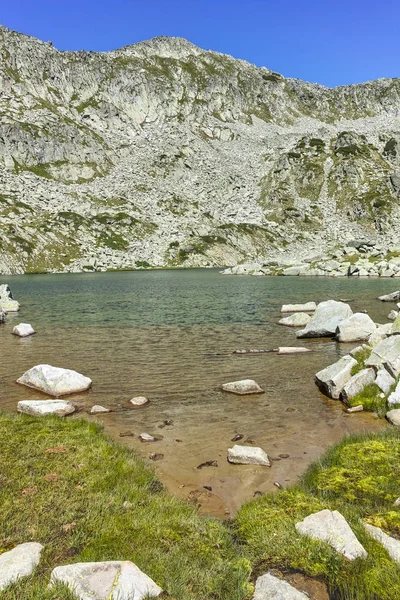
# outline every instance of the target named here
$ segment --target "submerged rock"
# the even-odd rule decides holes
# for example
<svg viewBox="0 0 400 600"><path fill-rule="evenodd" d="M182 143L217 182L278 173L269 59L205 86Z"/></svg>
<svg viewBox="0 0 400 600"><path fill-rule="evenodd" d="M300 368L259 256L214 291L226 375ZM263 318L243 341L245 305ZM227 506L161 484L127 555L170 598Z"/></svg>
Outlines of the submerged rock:
<svg viewBox="0 0 400 600"><path fill-rule="evenodd" d="M55 415L63 417L76 411L76 408L71 402L62 400L26 400L18 402L17 410L19 412L33 416L40 416Z"/></svg>
<svg viewBox="0 0 400 600"><path fill-rule="evenodd" d="M250 464L266 466L270 467L271 465L266 452L259 447L247 446L234 445L232 448L228 449L228 462L235 464Z"/></svg>
<svg viewBox="0 0 400 600"><path fill-rule="evenodd" d="M310 315L304 312L299 312L290 315L279 320L279 324L290 327L305 327L309 323L311 319Z"/></svg>
<svg viewBox="0 0 400 600"><path fill-rule="evenodd" d="M356 396L361 393L364 388L368 385L374 383L375 379L375 372L373 368L368 368L360 371L356 374L350 378L343 388L341 395L342 398L345 403L348 403L350 399Z"/></svg>
<svg viewBox="0 0 400 600"><path fill-rule="evenodd" d="M378 527L376 527L367 523L364 523L364 527L371 537L382 545L388 553L389 555L395 562L400 563L400 540L394 538L390 536L385 533Z"/></svg>
<svg viewBox="0 0 400 600"><path fill-rule="evenodd" d="M331 300L318 304L314 314L309 324L302 330L295 333L298 338L327 337L335 335L338 327L342 322L351 317L353 313L349 305L344 303Z"/></svg>
<svg viewBox="0 0 400 600"><path fill-rule="evenodd" d="M91 409L90 413L93 414L100 414L112 412L108 409L102 406L98 405L94 405Z"/></svg>
<svg viewBox="0 0 400 600"><path fill-rule="evenodd" d="M311 349L303 347L279 347L278 350L278 355L283 355L298 354L311 352Z"/></svg>
<svg viewBox="0 0 400 600"><path fill-rule="evenodd" d="M317 306L315 302L307 302L309 303L301 304L293 304L283 305L281 309L281 313L288 313L295 312L293 313L302 312L313 312L316 310Z"/></svg>
<svg viewBox="0 0 400 600"><path fill-rule="evenodd" d="M336 336L339 342L349 342L366 341L372 333L376 330L376 326L374 322L367 314L360 313L356 313L339 324L336 331Z"/></svg>
<svg viewBox="0 0 400 600"><path fill-rule="evenodd" d="M342 391L347 382L351 379L351 371L353 367L357 365L357 361L348 354L340 359L335 363L320 371L315 376L315 382L323 394L333 399L339 399Z"/></svg>
<svg viewBox="0 0 400 600"><path fill-rule="evenodd" d="M92 563L79 563L57 567L52 571L50 585L59 583L67 585L72 592L81 600L102 600L106 599L113 600L143 600L148 597L157 597L162 593L162 589L133 563L129 561L107 561Z"/></svg>
<svg viewBox="0 0 400 600"><path fill-rule="evenodd" d="M14 327L12 333L20 337L27 337L35 333L36 333L32 326L30 324L20 323L20 324Z"/></svg>
<svg viewBox="0 0 400 600"><path fill-rule="evenodd" d="M257 394L264 393L264 391L254 380L248 379L247 380L243 380L232 382L227 383L222 385L222 389L228 392L240 395L253 394Z"/></svg>
<svg viewBox="0 0 400 600"><path fill-rule="evenodd" d="M92 385L91 379L82 375L76 371L55 367L46 364L42 364L34 367L23 374L16 382L38 390L50 395L57 397L75 393L85 391Z"/></svg>
<svg viewBox="0 0 400 600"><path fill-rule="evenodd" d="M324 541L349 560L354 560L359 557L363 558L367 558L367 553L356 537L346 520L338 511L332 511L325 509L310 515L303 520L295 525L296 530L303 535L311 537L312 539Z"/></svg>
<svg viewBox="0 0 400 600"><path fill-rule="evenodd" d="M130 403L134 406L142 406L148 403L150 401L145 397L144 397L138 396L140 397L135 397L130 400Z"/></svg>
<svg viewBox="0 0 400 600"><path fill-rule="evenodd" d="M2 284L0 287L0 308L6 313L11 312L15 312L19 311L20 307L19 303L15 300L14 300L10 289L7 284Z"/></svg>
<svg viewBox="0 0 400 600"><path fill-rule="evenodd" d="M400 299L400 291L396 291L389 294L378 297L378 299L384 302L398 302Z"/></svg>
<svg viewBox="0 0 400 600"><path fill-rule="evenodd" d="M253 600L308 600L309 596L301 592L292 586L287 582L268 573L259 577L256 582Z"/></svg>
<svg viewBox="0 0 400 600"><path fill-rule="evenodd" d="M141 433L139 436L140 441L143 442L156 442L157 440L157 438L149 434L145 433Z"/></svg>
<svg viewBox="0 0 400 600"><path fill-rule="evenodd" d="M4 589L11 584L16 582L19 578L30 576L39 563L41 553L44 547L40 544L35 542L29 542L18 545L10 551L0 554L0 590Z"/></svg>

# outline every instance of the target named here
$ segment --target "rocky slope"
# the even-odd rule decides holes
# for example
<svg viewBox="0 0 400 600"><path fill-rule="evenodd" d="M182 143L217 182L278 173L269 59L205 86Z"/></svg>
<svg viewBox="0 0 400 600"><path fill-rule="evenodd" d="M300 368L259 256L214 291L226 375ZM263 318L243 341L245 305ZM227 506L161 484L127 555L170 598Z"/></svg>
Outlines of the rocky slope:
<svg viewBox="0 0 400 600"><path fill-rule="evenodd" d="M158 38L110 52L60 52L51 45L0 26L0 272L74 271L125 267L230 265L247 260L281 259L284 264L344 245L353 238L376 238L383 248L397 244L400 218L400 78L331 89L288 78L219 53L202 50L180 38Z"/></svg>

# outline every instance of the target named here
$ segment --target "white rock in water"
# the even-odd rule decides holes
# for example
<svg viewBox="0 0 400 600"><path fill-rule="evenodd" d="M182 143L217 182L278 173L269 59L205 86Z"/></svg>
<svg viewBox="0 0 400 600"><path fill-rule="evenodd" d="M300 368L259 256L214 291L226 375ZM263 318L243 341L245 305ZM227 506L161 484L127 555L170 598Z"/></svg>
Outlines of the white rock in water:
<svg viewBox="0 0 400 600"><path fill-rule="evenodd" d="M12 333L20 337L27 337L35 333L36 333L32 326L30 324L20 323L20 324L14 327Z"/></svg>
<svg viewBox="0 0 400 600"><path fill-rule="evenodd" d="M342 391L347 382L351 379L351 371L354 366L357 365L357 361L349 355L345 355L335 363L320 371L315 376L315 382L323 394L333 399L339 399Z"/></svg>
<svg viewBox="0 0 400 600"><path fill-rule="evenodd" d="M71 591L81 600L141 600L148 597L157 597L162 593L162 589L133 563L129 561L107 561L94 563L79 563L57 567L52 571L50 583L51 586L60 583L68 586Z"/></svg>
<svg viewBox="0 0 400 600"><path fill-rule="evenodd" d="M395 562L400 563L400 540L394 538L388 535L382 531L379 527L373 526L367 523L364 523L364 527L371 537L378 542L385 548L389 555Z"/></svg>
<svg viewBox="0 0 400 600"><path fill-rule="evenodd" d="M90 413L93 414L98 414L109 413L110 411L111 410L106 408L99 405L94 405L91 409Z"/></svg>
<svg viewBox="0 0 400 600"><path fill-rule="evenodd" d="M33 416L39 416L56 415L62 417L75 412L76 408L71 402L62 400L26 400L18 402L17 410L19 412Z"/></svg>
<svg viewBox="0 0 400 600"><path fill-rule="evenodd" d="M400 426L400 409L392 409L386 413L386 419L391 423L396 426Z"/></svg>
<svg viewBox="0 0 400 600"><path fill-rule="evenodd" d="M10 289L7 284L2 284L0 287L0 306L6 313L11 312L15 312L19 311L20 307L19 303L14 300Z"/></svg>
<svg viewBox="0 0 400 600"><path fill-rule="evenodd" d="M360 371L356 374L350 378L343 388L341 395L344 402L348 403L350 399L357 395L361 393L366 386L375 382L375 372L373 368L368 368Z"/></svg>
<svg viewBox="0 0 400 600"><path fill-rule="evenodd" d="M149 434L145 433L141 433L139 436L140 441L145 442L154 442L158 440L153 436Z"/></svg>
<svg viewBox="0 0 400 600"><path fill-rule="evenodd" d="M400 291L396 291L390 294L378 297L379 300L386 302L398 302L400 299Z"/></svg>
<svg viewBox="0 0 400 600"><path fill-rule="evenodd" d="M253 600L308 600L309 596L299 591L287 582L268 573L258 578L256 582Z"/></svg>
<svg viewBox="0 0 400 600"><path fill-rule="evenodd" d="M300 313L295 313L283 318L279 320L279 324L290 327L304 327L310 322L311 318L309 314L302 312L298 312Z"/></svg>
<svg viewBox="0 0 400 600"><path fill-rule="evenodd" d="M271 466L267 453L259 447L247 446L234 445L232 448L228 449L228 462L235 464L252 464L266 466Z"/></svg>
<svg viewBox="0 0 400 600"><path fill-rule="evenodd" d="M309 324L302 330L295 333L298 338L323 337L329 337L335 335L338 327L342 322L352 316L352 311L349 305L342 302L338 302L333 300L329 300L318 305L314 314Z"/></svg>
<svg viewBox="0 0 400 600"><path fill-rule="evenodd" d="M311 349L303 347L279 347L278 350L278 355L298 354L311 352Z"/></svg>
<svg viewBox="0 0 400 600"><path fill-rule="evenodd" d="M316 310L317 306L315 302L307 302L309 303L301 304L293 304L283 305L281 309L281 313L302 312L313 312Z"/></svg>
<svg viewBox="0 0 400 600"><path fill-rule="evenodd" d="M6 319L6 313L0 306L0 323L4 323Z"/></svg>
<svg viewBox="0 0 400 600"><path fill-rule="evenodd" d="M146 404L150 401L145 397L135 397L130 400L130 403L135 406L141 406Z"/></svg>
<svg viewBox="0 0 400 600"><path fill-rule="evenodd" d="M75 371L51 366L46 364L42 364L34 367L29 370L17 380L17 383L36 389L55 397L81 392L87 390L92 384L91 379L82 375Z"/></svg>
<svg viewBox="0 0 400 600"><path fill-rule="evenodd" d="M391 388L395 384L395 380L385 368L383 368L378 371L376 378L375 383L385 394L388 394Z"/></svg>
<svg viewBox="0 0 400 600"><path fill-rule="evenodd" d="M356 313L339 324L336 331L336 336L339 342L349 342L366 341L369 337L377 328L374 322L367 314L361 313Z"/></svg>
<svg viewBox="0 0 400 600"><path fill-rule="evenodd" d="M395 320L399 315L399 312L394 310L393 310L388 314L387 318L391 320Z"/></svg>
<svg viewBox="0 0 400 600"><path fill-rule="evenodd" d="M344 517L337 511L332 511L324 509L305 518L302 522L296 523L295 527L298 532L313 539L323 541L327 543L337 551L350 560L354 560L359 557L366 558L367 553L354 534Z"/></svg>
<svg viewBox="0 0 400 600"><path fill-rule="evenodd" d="M349 407L346 409L346 413L352 414L353 413L362 412L364 409L363 405L358 405L353 407Z"/></svg>
<svg viewBox="0 0 400 600"><path fill-rule="evenodd" d="M264 393L264 390L253 380L249 379L247 380L243 380L227 383L222 385L222 389L225 391L240 395Z"/></svg>
<svg viewBox="0 0 400 600"><path fill-rule="evenodd" d="M38 565L40 560L40 555L43 548L41 544L33 542L29 542L18 545L12 550L0 554L0 590L2 590L22 577L26 577L30 575Z"/></svg>

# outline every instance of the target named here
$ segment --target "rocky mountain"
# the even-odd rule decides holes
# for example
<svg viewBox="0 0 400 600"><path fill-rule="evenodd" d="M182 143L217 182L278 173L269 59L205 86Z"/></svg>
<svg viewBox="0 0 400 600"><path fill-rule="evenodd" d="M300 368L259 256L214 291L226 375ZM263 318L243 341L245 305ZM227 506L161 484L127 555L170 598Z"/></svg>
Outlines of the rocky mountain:
<svg viewBox="0 0 400 600"><path fill-rule="evenodd" d="M400 220L400 79L388 79L331 89L293 79L217 52L205 51L180 38L158 38L106 53L60 51L46 43L0 26L0 273L96 270L153 266L197 266L230 265L247 260L281 259L287 262L346 244L353 238L377 238L384 247L397 243Z"/></svg>

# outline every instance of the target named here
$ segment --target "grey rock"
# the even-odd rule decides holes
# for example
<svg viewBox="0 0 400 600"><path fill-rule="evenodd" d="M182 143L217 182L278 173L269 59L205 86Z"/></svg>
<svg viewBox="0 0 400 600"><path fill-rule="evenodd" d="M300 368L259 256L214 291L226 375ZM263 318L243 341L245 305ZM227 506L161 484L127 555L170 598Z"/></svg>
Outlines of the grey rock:
<svg viewBox="0 0 400 600"><path fill-rule="evenodd" d="M90 413L93 414L100 414L109 413L110 411L110 409L108 409L100 405L95 405L91 408Z"/></svg>
<svg viewBox="0 0 400 600"><path fill-rule="evenodd" d="M347 382L351 379L351 371L354 366L357 365L357 361L349 355L346 355L333 364L317 373L315 377L315 382L323 394L333 399L339 399L342 391Z"/></svg>
<svg viewBox="0 0 400 600"><path fill-rule="evenodd" d="M387 412L385 416L386 416L387 420L396 426L400 426L400 409L391 409L391 410Z"/></svg>
<svg viewBox="0 0 400 600"><path fill-rule="evenodd" d="M400 356L400 336L392 336L384 339L374 346L369 357L365 362L365 367L373 367L377 369L384 365L388 365L390 371L390 365L395 364Z"/></svg>
<svg viewBox="0 0 400 600"><path fill-rule="evenodd" d="M0 324L5 322L6 318L6 313L1 307L0 309Z"/></svg>
<svg viewBox="0 0 400 600"><path fill-rule="evenodd" d="M155 437L147 433L141 433L139 436L140 441L143 442L155 442L158 440Z"/></svg>
<svg viewBox="0 0 400 600"><path fill-rule="evenodd" d="M378 371L376 378L375 383L381 390L385 395L388 394L391 388L395 383L395 379L391 375L384 367Z"/></svg>
<svg viewBox="0 0 400 600"><path fill-rule="evenodd" d="M334 336L339 325L353 314L349 305L344 303L331 300L318 304L317 308L309 324L302 330L295 333L298 338L323 337Z"/></svg>
<svg viewBox="0 0 400 600"><path fill-rule="evenodd" d="M326 542L339 553L344 555L348 560L354 560L359 557L363 558L367 558L367 553L356 537L352 530L343 516L337 511L332 511L325 509L310 515L303 520L295 525L297 531L303 535L308 536L314 539Z"/></svg>
<svg viewBox="0 0 400 600"><path fill-rule="evenodd" d="M134 406L142 406L148 403L149 401L146 397L138 396L140 397L135 397L130 400L130 403Z"/></svg>
<svg viewBox="0 0 400 600"><path fill-rule="evenodd" d="M379 527L373 526L367 523L363 523L366 530L371 537L382 545L387 551L389 555L395 562L400 563L400 540L394 538L388 535L382 531Z"/></svg>
<svg viewBox="0 0 400 600"><path fill-rule="evenodd" d="M52 571L50 585L61 583L67 585L74 595L81 600L142 600L148 597L157 597L162 593L162 589L133 563L126 561L108 561L93 563L79 563L57 567Z"/></svg>
<svg viewBox="0 0 400 600"><path fill-rule="evenodd" d="M366 341L369 337L376 329L376 325L367 314L359 313L355 313L347 319L341 322L338 326L336 332L336 336L339 342L347 342Z"/></svg>
<svg viewBox="0 0 400 600"><path fill-rule="evenodd" d="M380 296L378 299L385 302L398 302L400 299L400 291L396 291L389 294Z"/></svg>
<svg viewBox="0 0 400 600"><path fill-rule="evenodd" d="M27 337L36 333L32 326L30 324L20 323L20 324L14 327L12 333L20 337Z"/></svg>
<svg viewBox="0 0 400 600"><path fill-rule="evenodd" d="M34 367L23 374L17 381L17 383L39 390L49 395L57 397L74 393L85 391L92 385L92 380L75 371L51 366L52 365L42 364Z"/></svg>
<svg viewBox="0 0 400 600"><path fill-rule="evenodd" d="M387 317L389 320L393 320L393 321L399 316L399 312L394 310L391 310Z"/></svg>
<svg viewBox="0 0 400 600"><path fill-rule="evenodd" d="M234 445L232 448L228 449L228 462L236 464L242 464L247 465L251 464L271 467L271 465L267 453L259 447L247 446Z"/></svg>
<svg viewBox="0 0 400 600"><path fill-rule="evenodd" d="M375 372L373 368L368 368L360 371L351 378L344 386L341 393L341 397L345 403L348 403L350 399L361 393L364 388L368 385L374 383L375 379Z"/></svg>
<svg viewBox="0 0 400 600"><path fill-rule="evenodd" d="M309 314L302 312L298 312L300 313L295 313L283 318L279 320L279 324L282 325L292 327L305 327L310 322L311 318Z"/></svg>
<svg viewBox="0 0 400 600"><path fill-rule="evenodd" d="M0 554L0 590L4 589L11 584L16 582L19 578L30 576L39 563L41 554L43 547L40 543L28 542L17 546L12 550Z"/></svg>
<svg viewBox="0 0 400 600"><path fill-rule="evenodd" d="M19 311L20 307L19 303L15 300L13 298L11 290L8 284L0 284L0 309L6 313L11 312L15 312Z"/></svg>
<svg viewBox="0 0 400 600"><path fill-rule="evenodd" d="M62 417L75 412L76 408L71 402L62 400L26 400L18 402L18 406L17 408L18 412L24 413L33 416L39 416L56 415Z"/></svg>
<svg viewBox="0 0 400 600"><path fill-rule="evenodd" d="M300 304L291 304L283 305L281 309L281 313L288 313L309 312L313 312L315 311L317 306L315 302L306 302L308 303Z"/></svg>
<svg viewBox="0 0 400 600"><path fill-rule="evenodd" d="M257 578L253 600L306 600L310 597L306 594L301 592L292 586L287 582L268 573Z"/></svg>
<svg viewBox="0 0 400 600"><path fill-rule="evenodd" d="M279 347L278 350L278 355L286 355L299 354L311 352L311 349L303 347Z"/></svg>
<svg viewBox="0 0 400 600"><path fill-rule="evenodd" d="M240 395L257 394L264 393L264 391L254 380L248 379L247 380L243 380L232 382L227 383L222 385L222 389L227 392L229 392Z"/></svg>
<svg viewBox="0 0 400 600"><path fill-rule="evenodd" d="M400 381L399 381L396 388L395 389L389 396L387 402L388 402L388 406L396 405L400 405Z"/></svg>
<svg viewBox="0 0 400 600"><path fill-rule="evenodd" d="M353 414L351 413L363 412L364 408L363 405L356 405L358 406L351 407L347 407L346 409L346 413Z"/></svg>

